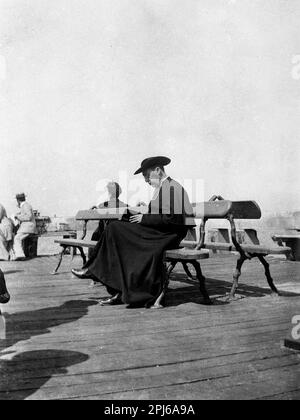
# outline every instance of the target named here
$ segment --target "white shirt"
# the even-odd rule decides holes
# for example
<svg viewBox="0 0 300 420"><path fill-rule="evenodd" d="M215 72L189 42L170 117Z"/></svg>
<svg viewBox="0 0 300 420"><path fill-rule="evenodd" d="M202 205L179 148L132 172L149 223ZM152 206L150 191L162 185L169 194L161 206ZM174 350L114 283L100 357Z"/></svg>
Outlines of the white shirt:
<svg viewBox="0 0 300 420"><path fill-rule="evenodd" d="M160 182L159 186L154 189L154 191L153 195L152 200L154 200L158 197L159 193L160 190L163 183L168 177L169 176L166 176L160 180Z"/></svg>

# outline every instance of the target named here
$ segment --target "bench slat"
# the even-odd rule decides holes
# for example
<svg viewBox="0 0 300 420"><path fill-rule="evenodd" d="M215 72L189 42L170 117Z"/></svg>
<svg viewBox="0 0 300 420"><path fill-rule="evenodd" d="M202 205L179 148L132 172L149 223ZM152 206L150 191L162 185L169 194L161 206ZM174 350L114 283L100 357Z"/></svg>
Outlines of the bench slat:
<svg viewBox="0 0 300 420"><path fill-rule="evenodd" d="M245 252L263 254L271 254L284 255L290 252L290 247L269 247L262 245L255 245L241 244L241 247ZM57 239L53 241L61 245L70 246L85 247L94 248L98 241L92 241L72 239ZM206 242L203 249L212 250L235 251L237 250L231 243ZM201 253L201 250L197 251L192 249L197 245L197 241L182 241L180 245L190 249L183 252L193 251L190 254L198 252ZM182 252L182 249L178 250Z"/></svg>
<svg viewBox="0 0 300 420"><path fill-rule="evenodd" d="M105 219L116 219L121 218L125 210L120 208L120 209L90 210L82 210L77 213L75 217L76 220L99 220L104 218L105 215Z"/></svg>
<svg viewBox="0 0 300 420"><path fill-rule="evenodd" d="M261 211L258 205L255 201L236 201L222 200L220 201L210 201L201 203L197 203L194 207L195 217L203 219L203 218L222 219L226 218L231 213L235 219L261 219Z"/></svg>
<svg viewBox="0 0 300 420"><path fill-rule="evenodd" d="M261 212L260 208L256 202L254 201L234 201L233 203L232 201L232 206L231 213L235 219L260 219L262 215Z"/></svg>
<svg viewBox="0 0 300 420"><path fill-rule="evenodd" d="M290 252L290 247L278 247L280 246L270 247L262 245L241 244L241 248L246 252L252 253L267 254L273 254L284 255ZM204 249L214 250L233 251L237 251L234 245L230 243L216 242L206 242L204 245ZM185 240L181 242L181 246L186 246L184 247L192 248L197 245L197 241L185 241Z"/></svg>
<svg viewBox="0 0 300 420"><path fill-rule="evenodd" d="M165 256L166 258L175 259L179 261L182 260L196 260L205 259L209 258L209 251L205 250L196 250L183 248L181 249L177 249L169 250L165 251Z"/></svg>
<svg viewBox="0 0 300 420"><path fill-rule="evenodd" d="M194 213L196 218L200 218L203 219L204 217L211 218L225 218L229 212L232 206L232 202L227 200L223 200L221 201L210 202L196 203L197 204L193 207L194 209Z"/></svg>
<svg viewBox="0 0 300 420"><path fill-rule="evenodd" d="M287 240L300 239L300 235L275 235L272 237L276 240Z"/></svg>
<svg viewBox="0 0 300 420"><path fill-rule="evenodd" d="M274 255L285 255L290 253L290 248L288 247L270 247L262 245L252 245L242 244L241 247L245 252L261 254Z"/></svg>
<svg viewBox="0 0 300 420"><path fill-rule="evenodd" d="M97 241L93 241L72 239L57 239L53 241L61 245L83 247L95 247L95 246L97 243Z"/></svg>
<svg viewBox="0 0 300 420"><path fill-rule="evenodd" d="M76 220L83 220L85 221L90 220L113 219L117 220L122 218L123 214L129 210L133 213L140 213L145 214L148 210L148 206L141 206L137 207L130 207L108 208L103 208L91 210L82 210L78 211L75 217Z"/></svg>
<svg viewBox="0 0 300 420"><path fill-rule="evenodd" d="M261 210L255 201L236 201L222 200L220 201L211 201L201 203L197 203L193 206L194 212L194 217L197 218L204 219L203 218L222 219L226 218L231 213L235 219L261 219ZM135 207L125 208L127 207L87 210L81 210L76 215L76 220L82 220L86 221L88 220L113 219L120 220L125 212L129 209L134 212L147 213L148 208L144 206L139 207ZM194 220L190 217L186 217L186 225L194 225Z"/></svg>

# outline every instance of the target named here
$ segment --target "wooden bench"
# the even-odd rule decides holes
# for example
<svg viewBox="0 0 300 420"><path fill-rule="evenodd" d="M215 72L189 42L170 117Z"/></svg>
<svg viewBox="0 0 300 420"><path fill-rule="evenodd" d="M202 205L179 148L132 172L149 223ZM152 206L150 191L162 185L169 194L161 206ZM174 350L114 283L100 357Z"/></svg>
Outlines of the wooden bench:
<svg viewBox="0 0 300 420"><path fill-rule="evenodd" d="M56 275L59 269L62 262L63 257L67 252L67 248L73 248L72 257L73 258L76 252L76 249L78 249L82 258L84 265L86 262L86 258L85 254L83 250L84 247L94 247L96 244L89 245L88 242L84 240L86 236L87 230L87 224L89 220L99 220L98 213L94 210L87 210L83 211L79 211L75 217L75 221L83 221L83 233L81 239L74 238L72 239L62 238L54 240L54 243L58 243L62 248L62 250L59 256L59 260L56 269L50 274Z"/></svg>
<svg viewBox="0 0 300 420"><path fill-rule="evenodd" d="M218 250L232 252L237 252L239 256L233 276L233 283L231 291L228 297L228 300L234 299L235 294L238 286L238 282L244 262L257 257L264 267L267 281L273 293L279 294L277 289L271 276L269 265L265 258L268 255L289 255L291 251L290 247L270 246L261 244L258 238L256 230L252 229L245 229L244 232L248 243L240 244L237 238L237 231L235 223L236 219L261 219L261 210L255 201L233 201L225 200L219 196L214 196L210 201L203 203L196 204L194 208L195 212L195 217L202 220L200 226L199 241L182 241L183 246L197 249ZM229 223L230 227L228 235L224 234L222 242L212 242L206 241L206 233L205 228L206 224L209 219L226 219Z"/></svg>
<svg viewBox="0 0 300 420"><path fill-rule="evenodd" d="M54 243L58 243L62 248L57 266L51 274L56 275L62 262L63 257L66 253L68 248L73 247L74 250L72 254L74 256L76 248L78 249L83 261L83 266L86 262L86 256L83 250L84 247L92 248L96 245L97 241L89 241L85 240L87 232L87 225L89 221L110 220L120 220L127 208L123 208L113 209L108 208L106 209L85 210L81 210L75 215L75 220L79 222L83 222L83 231L82 235L80 239L68 239L62 238L54 240ZM141 207L145 213L146 211L146 207ZM132 208L135 210L138 208Z"/></svg>
<svg viewBox="0 0 300 420"><path fill-rule="evenodd" d="M104 209L86 210L82 210L77 213L75 217L75 221L83 222L83 231L82 235L80 239L65 239L63 238L55 239L54 242L59 244L63 248L60 254L58 265L52 273L54 275L57 273L67 248L71 247L79 249L84 265L86 262L86 257L83 248L92 248L96 245L97 241L92 241L86 240L87 229L87 225L89 221L97 221L102 220L106 221L113 220L120 220L125 212L127 211L127 208L121 207L117 209L111 208ZM136 212L146 213L148 210L148 206L141 206L139 207L131 207L130 209Z"/></svg>
<svg viewBox="0 0 300 420"><path fill-rule="evenodd" d="M300 261L300 234L285 234L281 235L276 235L272 236L273 240L278 243L278 245L282 247L286 246L291 248L291 252L289 256L288 257L289 260L294 261Z"/></svg>
<svg viewBox="0 0 300 420"><path fill-rule="evenodd" d="M182 264L185 271L189 277L193 279L193 277L187 265L188 263L192 264L196 272L196 277L199 282L200 292L202 293L205 304L210 304L211 302L205 287L205 279L200 268L199 260L209 258L209 252L205 250L178 248L180 249L169 250L165 252L164 257L165 264L170 263L166 268L165 273L165 279L163 287L163 291L153 306L156 308L162 307L162 301L165 295L170 275L178 261ZM60 254L58 265L52 273L53 275L57 274L59 268L67 248L71 247L79 249L84 265L86 262L86 257L83 251L83 247L90 248L94 248L97 243L96 241L88 240L85 239L87 231L87 224L89 221L108 220L120 220L127 208L120 208L118 209L107 209L85 210L79 211L75 217L77 221L83 221L83 234L81 239L57 239L53 241L58 244L63 248ZM135 211L147 212L148 207L130 208ZM189 219L188 223L194 224L193 219Z"/></svg>
<svg viewBox="0 0 300 420"><path fill-rule="evenodd" d="M209 250L219 250L231 252L237 252L239 256L233 276L233 283L231 291L228 297L229 300L233 299L238 286L238 282L243 264L246 260L250 260L256 257L261 262L265 269L265 274L269 285L273 293L279 294L271 276L268 262L264 259L269 254L288 255L291 251L289 247L281 247L277 246L271 247L261 244L258 239L256 231L252 229L245 229L245 233L249 241L247 244L240 244L237 239L237 232L235 224L235 219L258 219L262 216L260 209L256 202L252 201L235 201L224 200L220 197L214 196L209 202L194 204L194 217L186 220L187 225L194 225L194 218L200 219L201 219L199 237L199 241L193 240L183 240L180 245L183 248L165 251L164 260L166 264L166 274L162 292L155 304L154 307L160 307L168 286L169 278L177 263L182 263L186 273L191 279L193 277L187 265L190 264L195 268L197 278L200 284L200 290L204 298L205 303L211 303L205 285L205 278L202 273L199 260L209 258ZM117 220L122 218L123 212L127 209L111 209L101 210L97 209L92 211L80 211L76 216L76 220L80 220L84 222L83 233L83 238L79 240L66 239L54 240L63 247L58 265L52 274L56 274L61 262L64 252L67 247L73 246L80 249L84 264L86 260L82 247L94 247L97 242L85 240L87 224L88 220L96 220L103 219L108 220L113 219ZM228 221L230 225L230 235L224 236L223 242L207 242L205 239L206 235L205 228L206 224L209 219L224 219ZM146 210L138 207L136 211L141 210L141 212Z"/></svg>

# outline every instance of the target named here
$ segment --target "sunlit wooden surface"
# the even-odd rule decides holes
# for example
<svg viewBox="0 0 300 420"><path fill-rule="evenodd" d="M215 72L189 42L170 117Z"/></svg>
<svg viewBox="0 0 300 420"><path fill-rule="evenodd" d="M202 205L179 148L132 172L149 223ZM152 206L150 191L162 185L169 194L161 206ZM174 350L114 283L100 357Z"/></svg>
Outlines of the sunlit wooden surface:
<svg viewBox="0 0 300 420"><path fill-rule="evenodd" d="M125 305L110 307L100 307L99 299L108 296L104 287L89 288L89 280L73 279L69 268L80 266L80 257L76 257L72 263L70 257L66 257L57 276L49 275L56 263L56 256L46 256L23 262L1 262L12 297L11 302L1 308L6 320L6 340L0 340L0 399L230 399L244 399L271 398L300 399L300 354L283 348L283 340L290 335L292 316L300 312L300 263L286 261L281 259L268 258L275 282L284 296L272 298L266 283L262 266L256 261L246 263L240 282L237 301L227 304L222 296L230 290L232 273L236 260L235 256L216 255L202 263L203 271L207 278L207 287L214 300L214 306L204 306L201 302L197 283L187 279L180 267L172 276L166 308L159 310L147 310L143 308L127 309Z"/></svg>

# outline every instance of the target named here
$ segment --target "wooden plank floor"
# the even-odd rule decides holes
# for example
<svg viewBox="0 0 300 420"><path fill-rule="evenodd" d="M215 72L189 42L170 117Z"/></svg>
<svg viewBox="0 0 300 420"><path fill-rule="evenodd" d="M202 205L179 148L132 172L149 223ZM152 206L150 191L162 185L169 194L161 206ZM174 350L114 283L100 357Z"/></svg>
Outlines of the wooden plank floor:
<svg viewBox="0 0 300 420"><path fill-rule="evenodd" d="M6 320L7 340L0 340L0 399L234 399L300 399L300 354L284 348L283 341L290 334L292 317L300 312L300 264L270 257L271 270L275 281L283 295L279 297L271 297L264 276L263 267L256 261L246 262L237 300L227 305L222 296L230 290L232 272L236 256L217 255L202 263L209 291L214 300L214 305L206 306L201 303L197 283L187 279L180 268L173 274L167 301L167 307L161 310L127 309L125 305L110 307L98 306L99 299L108 295L103 287L89 288L87 280L73 279L70 270L71 265L80 266L79 256L71 263L70 257L66 257L57 277L49 274L54 267L57 257L41 257L30 261L9 263L1 262L12 297L11 302L1 308Z"/></svg>

